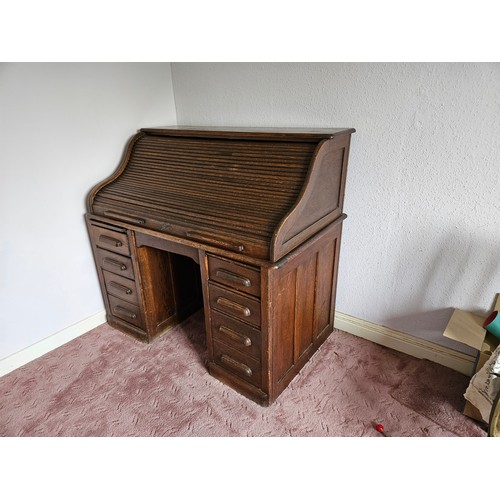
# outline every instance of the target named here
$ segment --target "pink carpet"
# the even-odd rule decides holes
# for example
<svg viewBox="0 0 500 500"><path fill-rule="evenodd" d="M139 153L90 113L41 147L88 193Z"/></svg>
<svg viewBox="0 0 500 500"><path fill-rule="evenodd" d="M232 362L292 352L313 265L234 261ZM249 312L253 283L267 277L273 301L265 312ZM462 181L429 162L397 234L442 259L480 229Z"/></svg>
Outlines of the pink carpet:
<svg viewBox="0 0 500 500"><path fill-rule="evenodd" d="M462 395L469 382L468 378L448 368L403 354L340 331L335 331L272 406L263 408L245 398L212 377L207 373L203 317L200 311L151 345L141 344L105 324L0 379L0 436L254 436L351 436L382 437L372 426L379 421L392 436L410 437L441 436L487 436L484 427L461 413L464 401Z"/></svg>

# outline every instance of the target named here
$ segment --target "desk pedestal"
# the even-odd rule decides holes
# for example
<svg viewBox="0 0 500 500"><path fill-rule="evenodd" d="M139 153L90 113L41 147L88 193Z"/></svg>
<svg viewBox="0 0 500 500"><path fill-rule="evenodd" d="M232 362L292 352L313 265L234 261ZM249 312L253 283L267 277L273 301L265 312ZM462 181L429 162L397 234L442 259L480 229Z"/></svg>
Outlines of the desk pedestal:
<svg viewBox="0 0 500 500"><path fill-rule="evenodd" d="M335 222L277 262L262 262L233 258L227 251L126 225L120 225L104 218L87 215L86 219L107 314L108 324L144 342L151 342L200 308L204 308L210 374L264 407L271 404L280 394L333 330L335 295L342 219Z"/></svg>

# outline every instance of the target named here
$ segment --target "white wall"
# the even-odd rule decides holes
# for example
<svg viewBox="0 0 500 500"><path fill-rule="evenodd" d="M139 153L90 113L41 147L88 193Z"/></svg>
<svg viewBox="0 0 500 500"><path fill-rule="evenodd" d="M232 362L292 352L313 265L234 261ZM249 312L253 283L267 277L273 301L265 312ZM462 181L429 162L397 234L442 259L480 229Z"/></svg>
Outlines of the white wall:
<svg viewBox="0 0 500 500"><path fill-rule="evenodd" d="M0 69L0 360L104 309L84 221L85 197L91 187L109 175L118 166L126 141L139 127L176 124L175 111L169 63L53 63L2 63Z"/></svg>
<svg viewBox="0 0 500 500"><path fill-rule="evenodd" d="M348 216L344 226L339 277L337 307L339 311L429 340L470 352L460 344L444 339L442 333L454 306L484 315L493 304L494 295L500 291L500 63L449 64L314 63L172 63L172 75L179 125L354 127L344 209Z"/></svg>

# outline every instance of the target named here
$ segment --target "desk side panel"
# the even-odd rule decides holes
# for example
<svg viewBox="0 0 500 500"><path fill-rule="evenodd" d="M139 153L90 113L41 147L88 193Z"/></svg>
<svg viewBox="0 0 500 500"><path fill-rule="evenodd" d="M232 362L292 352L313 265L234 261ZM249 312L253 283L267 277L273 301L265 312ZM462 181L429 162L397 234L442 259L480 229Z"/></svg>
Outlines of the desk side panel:
<svg viewBox="0 0 500 500"><path fill-rule="evenodd" d="M322 142L318 146L312 159L308 174L302 191L295 204L279 224L274 234L270 249L271 261L277 261L337 219L342 215L344 195L350 144L350 134L344 134Z"/></svg>
<svg viewBox="0 0 500 500"><path fill-rule="evenodd" d="M333 226L312 244L305 244L294 252L293 256L282 265L275 266L269 269L270 297L270 330L271 355L270 360L271 392L270 397L273 402L307 362L333 330L334 312L341 230L341 223Z"/></svg>

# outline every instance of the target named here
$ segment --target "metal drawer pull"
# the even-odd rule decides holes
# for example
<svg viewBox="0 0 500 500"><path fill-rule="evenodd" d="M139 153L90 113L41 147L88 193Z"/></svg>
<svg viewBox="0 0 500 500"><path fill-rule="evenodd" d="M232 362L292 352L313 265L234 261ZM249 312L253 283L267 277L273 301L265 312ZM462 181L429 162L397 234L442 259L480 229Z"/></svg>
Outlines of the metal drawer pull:
<svg viewBox="0 0 500 500"><path fill-rule="evenodd" d="M229 337L235 341L241 343L245 346L248 347L252 345L252 342L250 338L245 335L239 333L225 326L221 325L219 328L219 332Z"/></svg>
<svg viewBox="0 0 500 500"><path fill-rule="evenodd" d="M118 267L123 271L127 269L127 266L121 262L118 261L107 257L105 259L104 257L104 262L114 266Z"/></svg>
<svg viewBox="0 0 500 500"><path fill-rule="evenodd" d="M110 282L110 287L113 287L128 295L132 294L132 290L129 288L121 284L114 282Z"/></svg>
<svg viewBox="0 0 500 500"><path fill-rule="evenodd" d="M239 371L246 375L246 376L251 377L253 373L250 367L242 363L241 363L226 355L222 355L220 359L221 363L222 363Z"/></svg>
<svg viewBox="0 0 500 500"><path fill-rule="evenodd" d="M225 307L233 311L246 317L250 316L251 312L249 308L245 306L239 304L223 297L218 297L216 301L217 304L223 307Z"/></svg>
<svg viewBox="0 0 500 500"><path fill-rule="evenodd" d="M112 218L119 219L123 221L128 222L135 224L141 225L145 224L145 220L144 219L126 215L111 211L104 211L104 215Z"/></svg>
<svg viewBox="0 0 500 500"><path fill-rule="evenodd" d="M200 241L208 243L218 247L223 247L228 248L234 251L243 252L245 247L242 244L229 242L214 238L200 233L196 231L187 231L186 234L187 237L191 237Z"/></svg>
<svg viewBox="0 0 500 500"><path fill-rule="evenodd" d="M102 235L99 236L99 241L105 244L107 244L112 245L116 247L120 247L123 245L122 241L119 240L108 236Z"/></svg>
<svg viewBox="0 0 500 500"><path fill-rule="evenodd" d="M224 269L218 269L216 272L216 276L223 279L231 282L237 284L241 285L245 287L249 287L252 285L251 280L247 278L236 274L231 272Z"/></svg>
<svg viewBox="0 0 500 500"><path fill-rule="evenodd" d="M134 313L125 308L120 306L117 306L114 308L115 312L120 313L130 318L131 319L136 319L137 317L138 316Z"/></svg>

